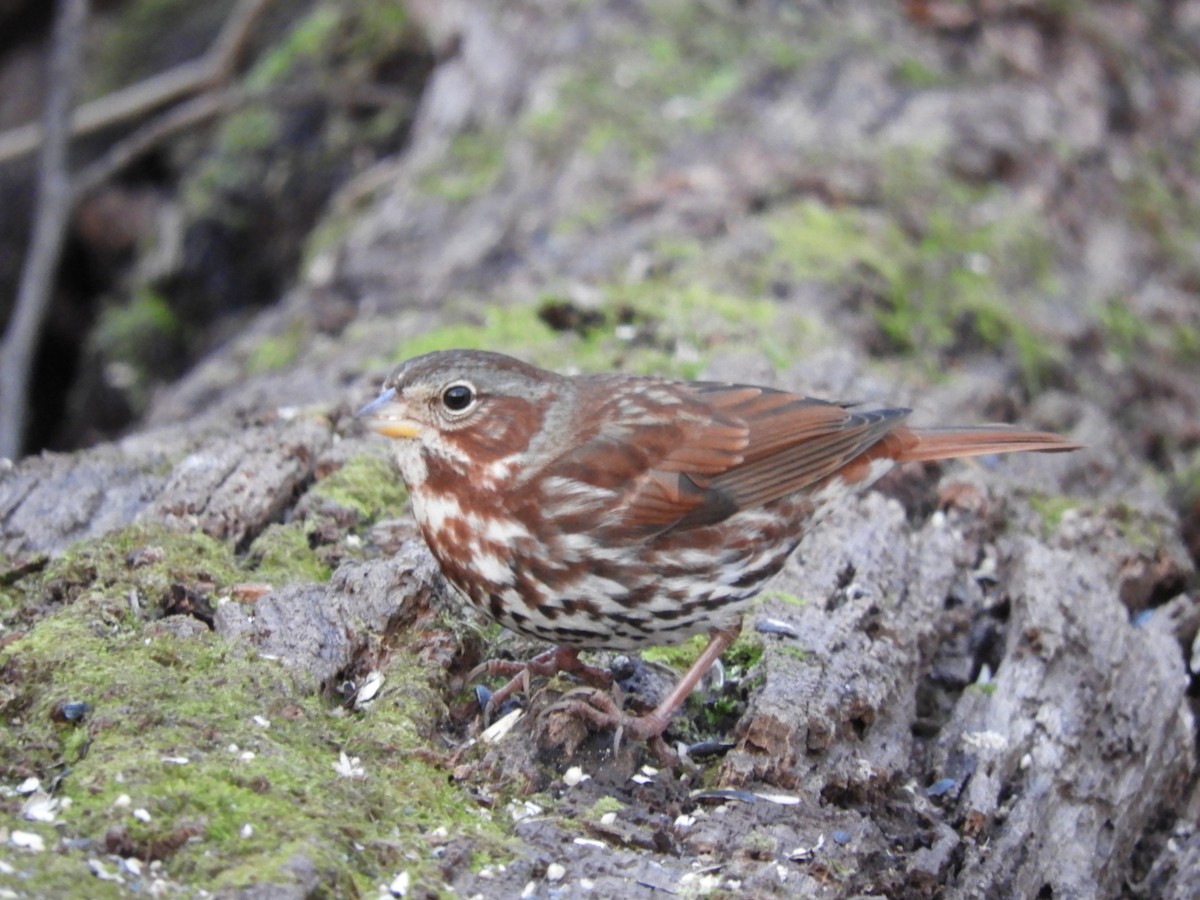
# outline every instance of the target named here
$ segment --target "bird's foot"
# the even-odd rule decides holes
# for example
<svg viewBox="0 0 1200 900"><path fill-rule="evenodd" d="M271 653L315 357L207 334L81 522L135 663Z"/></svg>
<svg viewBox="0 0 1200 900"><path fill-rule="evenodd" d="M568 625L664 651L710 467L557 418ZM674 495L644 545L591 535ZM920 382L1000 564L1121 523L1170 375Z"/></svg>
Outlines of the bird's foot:
<svg viewBox="0 0 1200 900"><path fill-rule="evenodd" d="M468 674L467 681L472 681L484 675L510 677L509 681L490 696L484 712L486 721L510 697L517 692L528 693L530 677L534 675L548 677L564 672L575 676L585 683L594 687L606 688L612 685L612 676L607 670L586 664L579 660L577 648L558 646L545 652L524 663L506 660L490 660L479 665Z"/></svg>
<svg viewBox="0 0 1200 900"><path fill-rule="evenodd" d="M627 715L609 693L598 691L587 692L585 696L578 696L579 692L572 692L551 709L565 711L577 715L598 729L615 728L614 753L618 752L623 738L646 741L662 765L672 767L679 763L679 757L667 744L663 735L677 709L681 707L697 684L720 656L732 643L740 632L741 624L740 619L731 626L713 631L708 644L686 673L681 677L668 696L650 713L638 716Z"/></svg>
<svg viewBox="0 0 1200 900"><path fill-rule="evenodd" d="M671 720L671 714L660 709L644 715L630 715L623 711L612 694L599 690L582 690L572 692L548 709L546 713L561 712L583 719L596 730L614 729L613 755L619 753L623 739L646 742L662 766L669 768L679 764L679 758L662 737Z"/></svg>

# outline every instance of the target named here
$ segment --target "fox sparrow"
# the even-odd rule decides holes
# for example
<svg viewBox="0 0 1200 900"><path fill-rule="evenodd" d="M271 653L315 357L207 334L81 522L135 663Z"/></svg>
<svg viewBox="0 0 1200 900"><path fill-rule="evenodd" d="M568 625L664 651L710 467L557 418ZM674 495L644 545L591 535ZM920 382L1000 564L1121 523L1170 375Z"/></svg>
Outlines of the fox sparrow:
<svg viewBox="0 0 1200 900"><path fill-rule="evenodd" d="M895 463L1017 451L1063 451L1079 446L1059 435L999 427L914 429L905 426L906 408L861 409L763 387L612 374L565 377L496 353L451 349L410 359L390 375L379 398L360 411L370 428L396 440L396 456L421 532L447 579L478 608L509 629L558 645L526 665L491 663L480 669L517 675L500 693L507 696L533 674L571 671L598 685L606 683L605 673L578 660L582 648L628 650L681 641L702 631L712 636L703 654L656 710L644 716L627 716L602 692L572 706L596 724L665 749L661 737L673 712L736 636L745 605L779 569L807 532L850 491L868 485Z"/></svg>

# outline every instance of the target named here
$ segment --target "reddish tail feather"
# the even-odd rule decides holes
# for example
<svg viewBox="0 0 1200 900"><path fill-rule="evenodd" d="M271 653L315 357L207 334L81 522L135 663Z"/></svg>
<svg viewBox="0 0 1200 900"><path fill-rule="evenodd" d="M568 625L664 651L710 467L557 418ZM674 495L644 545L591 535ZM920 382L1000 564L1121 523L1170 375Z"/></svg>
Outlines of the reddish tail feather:
<svg viewBox="0 0 1200 900"><path fill-rule="evenodd" d="M1080 449L1083 445L1054 433L1025 431L1000 426L956 427L913 429L901 426L888 436L898 438L895 459L900 462L925 461L1023 451L1048 452L1060 452Z"/></svg>

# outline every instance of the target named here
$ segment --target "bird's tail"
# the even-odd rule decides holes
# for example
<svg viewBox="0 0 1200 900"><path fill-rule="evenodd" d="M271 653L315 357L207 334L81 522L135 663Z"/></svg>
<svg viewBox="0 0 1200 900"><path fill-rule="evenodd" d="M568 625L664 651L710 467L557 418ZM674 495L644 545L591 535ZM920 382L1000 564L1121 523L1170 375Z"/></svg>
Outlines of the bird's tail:
<svg viewBox="0 0 1200 900"><path fill-rule="evenodd" d="M899 462L925 461L1023 451L1046 452L1060 452L1080 449L1083 445L1063 436L1048 432L1026 431L1002 425L972 427L954 427L911 429L903 426L894 432L900 445L894 458Z"/></svg>

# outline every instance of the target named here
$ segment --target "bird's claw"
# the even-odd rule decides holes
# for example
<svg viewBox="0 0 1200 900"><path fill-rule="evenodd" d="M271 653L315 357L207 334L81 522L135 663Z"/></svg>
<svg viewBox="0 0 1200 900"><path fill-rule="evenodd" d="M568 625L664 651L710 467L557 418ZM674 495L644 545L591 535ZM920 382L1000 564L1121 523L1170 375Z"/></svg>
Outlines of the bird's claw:
<svg viewBox="0 0 1200 900"><path fill-rule="evenodd" d="M656 712L638 716L627 715L611 694L604 691L581 689L569 693L548 709L547 713L560 712L576 716L584 720L596 730L614 729L613 754L618 755L623 739L646 742L662 766L673 767L679 763L679 757L669 746L662 736L669 724L669 719Z"/></svg>
<svg viewBox="0 0 1200 900"><path fill-rule="evenodd" d="M531 675L548 677L564 672L575 676L586 683L595 687L609 687L612 683L612 676L607 670L584 663L578 659L578 649L569 647L554 647L523 663L509 660L489 660L475 667L467 676L468 683L484 675L509 677L509 681L491 695L483 711L485 721L489 721L492 715L508 698L517 693L529 694Z"/></svg>

